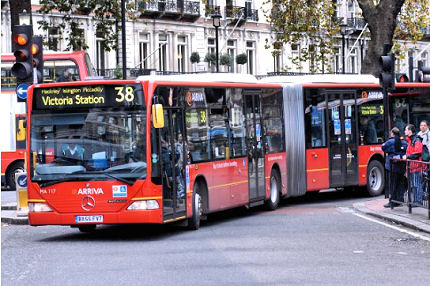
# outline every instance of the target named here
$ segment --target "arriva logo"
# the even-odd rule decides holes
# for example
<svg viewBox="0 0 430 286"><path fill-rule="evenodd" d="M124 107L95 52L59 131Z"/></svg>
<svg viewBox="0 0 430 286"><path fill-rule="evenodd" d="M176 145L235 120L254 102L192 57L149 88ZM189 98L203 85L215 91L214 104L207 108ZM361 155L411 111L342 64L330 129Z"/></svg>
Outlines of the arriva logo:
<svg viewBox="0 0 430 286"><path fill-rule="evenodd" d="M102 188L80 188L78 191L78 195L95 195L104 194Z"/></svg>

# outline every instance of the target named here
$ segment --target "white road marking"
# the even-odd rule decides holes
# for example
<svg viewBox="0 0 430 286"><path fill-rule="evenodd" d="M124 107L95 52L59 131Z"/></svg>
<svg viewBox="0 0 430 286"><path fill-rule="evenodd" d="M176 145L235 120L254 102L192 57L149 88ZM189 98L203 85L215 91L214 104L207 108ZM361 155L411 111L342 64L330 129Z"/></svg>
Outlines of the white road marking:
<svg viewBox="0 0 430 286"><path fill-rule="evenodd" d="M403 229L399 227L380 221L377 220L358 213L352 213L352 214L357 216L375 223L377 223L387 227L398 231L404 233L408 234L415 237L426 241L430 241L430 238L411 231Z"/></svg>

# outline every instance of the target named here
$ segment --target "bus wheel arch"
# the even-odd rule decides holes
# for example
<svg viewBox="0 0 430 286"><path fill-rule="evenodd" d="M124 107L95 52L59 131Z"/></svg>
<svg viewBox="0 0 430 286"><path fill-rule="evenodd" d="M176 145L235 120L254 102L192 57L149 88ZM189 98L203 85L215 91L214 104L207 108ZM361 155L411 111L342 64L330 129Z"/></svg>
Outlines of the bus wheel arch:
<svg viewBox="0 0 430 286"><path fill-rule="evenodd" d="M25 171L24 166L24 160L16 160L10 164L6 170L5 175L6 184L8 185L10 189L16 189L15 177L15 173L16 173L19 171Z"/></svg>
<svg viewBox="0 0 430 286"><path fill-rule="evenodd" d="M196 178L193 186L192 203L192 216L188 220L188 229L193 230L197 230L200 226L200 222L203 215L207 211L208 207L208 197L207 186L206 181L202 175Z"/></svg>
<svg viewBox="0 0 430 286"><path fill-rule="evenodd" d="M377 196L383 193L385 185L385 180L384 175L385 172L384 167L383 160L381 156L373 156L370 160L367 167L366 178L366 187L367 191L370 196Z"/></svg>
<svg viewBox="0 0 430 286"><path fill-rule="evenodd" d="M282 193L282 186L281 188L282 183L279 166L276 164L272 167L270 175L270 194L269 198L265 201L265 206L267 210L274 210L278 207Z"/></svg>

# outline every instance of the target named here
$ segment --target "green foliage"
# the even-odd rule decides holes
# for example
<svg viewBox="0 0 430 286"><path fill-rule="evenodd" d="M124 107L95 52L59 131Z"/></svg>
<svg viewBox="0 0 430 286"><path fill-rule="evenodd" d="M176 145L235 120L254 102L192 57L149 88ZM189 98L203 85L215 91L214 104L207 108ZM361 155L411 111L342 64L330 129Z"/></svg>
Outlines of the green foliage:
<svg viewBox="0 0 430 286"><path fill-rule="evenodd" d="M404 4L400 13L397 18L398 24L396 27L394 34L394 41L393 50L401 59L405 58L408 43L416 43L422 39L424 35L423 30L430 26L430 13L429 15L430 0L406 0Z"/></svg>
<svg viewBox="0 0 430 286"><path fill-rule="evenodd" d="M204 59L204 61L209 63L210 64L216 64L216 55L213 53L207 53Z"/></svg>
<svg viewBox="0 0 430 286"><path fill-rule="evenodd" d="M220 61L220 65L231 66L233 63L233 57L228 54L223 54L222 56L221 54Z"/></svg>
<svg viewBox="0 0 430 286"><path fill-rule="evenodd" d="M242 54L238 54L236 57L236 63L242 65L247 63L248 59L247 55L245 54L247 53L240 53Z"/></svg>
<svg viewBox="0 0 430 286"><path fill-rule="evenodd" d="M86 15L90 14L96 24L96 28L97 34L101 36L104 40L102 43L103 48L107 51L118 48L118 32L121 28L120 24L121 20L121 0L79 0L75 1L65 0L40 0L40 12L43 14L49 14L56 10L62 15L61 20L56 17L50 17L49 23L46 17L38 23L42 29L47 30L50 28L57 27L60 35L66 34L65 39L67 42L67 50L84 50L88 48L85 38L85 29L81 19L74 15ZM130 13L134 7L134 1L130 0L126 0L126 14L131 18L135 17ZM70 29L71 33L63 33L66 28ZM62 22L55 24L54 19ZM118 30L116 27L118 24Z"/></svg>
<svg viewBox="0 0 430 286"><path fill-rule="evenodd" d="M200 61L200 56L198 52L192 52L191 57L190 55L190 60L192 64L197 63L201 62Z"/></svg>
<svg viewBox="0 0 430 286"><path fill-rule="evenodd" d="M114 71L114 78L117 79L122 79L123 73L123 71L121 67L117 66Z"/></svg>
<svg viewBox="0 0 430 286"><path fill-rule="evenodd" d="M303 1L297 1L285 0L273 1L267 0L265 3L273 8L268 11L263 11L270 21L273 37L270 39L266 39L266 49L271 49L273 55L280 54L283 46L288 46L295 45L299 50L290 57L291 63L297 67L301 68L303 62L314 62L310 67L310 72L321 72L323 65L326 71L332 67L329 63L335 53L335 43L339 40L337 37L339 30L338 22L333 20L335 15L336 7L335 1L327 0ZM283 68L286 70L291 69L293 66L288 66Z"/></svg>

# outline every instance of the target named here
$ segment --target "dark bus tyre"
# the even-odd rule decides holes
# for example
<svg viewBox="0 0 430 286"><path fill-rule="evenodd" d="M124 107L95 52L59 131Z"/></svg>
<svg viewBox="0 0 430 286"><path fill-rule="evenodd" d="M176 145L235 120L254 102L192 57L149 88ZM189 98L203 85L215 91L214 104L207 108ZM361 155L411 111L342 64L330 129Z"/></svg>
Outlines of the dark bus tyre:
<svg viewBox="0 0 430 286"><path fill-rule="evenodd" d="M367 190L370 196L377 196L383 193L385 183L384 178L384 167L381 162L380 162L376 160L372 160L368 166L367 171Z"/></svg>
<svg viewBox="0 0 430 286"><path fill-rule="evenodd" d="M25 171L24 166L24 162L22 161L17 161L13 163L12 163L8 169L6 175L6 182L10 189L15 190L16 188L15 175L16 173L21 171Z"/></svg>
<svg viewBox="0 0 430 286"><path fill-rule="evenodd" d="M188 229L191 230L195 230L199 229L200 225L200 221L202 213L202 206L201 197L197 191L201 188L201 184L197 183L194 186L193 194L192 199L192 211L193 209L192 217L188 219Z"/></svg>
<svg viewBox="0 0 430 286"><path fill-rule="evenodd" d="M265 206L267 210L275 210L278 206L280 201L281 187L281 182L279 174L276 170L272 170L271 172L270 181L270 195L269 199L265 201Z"/></svg>

